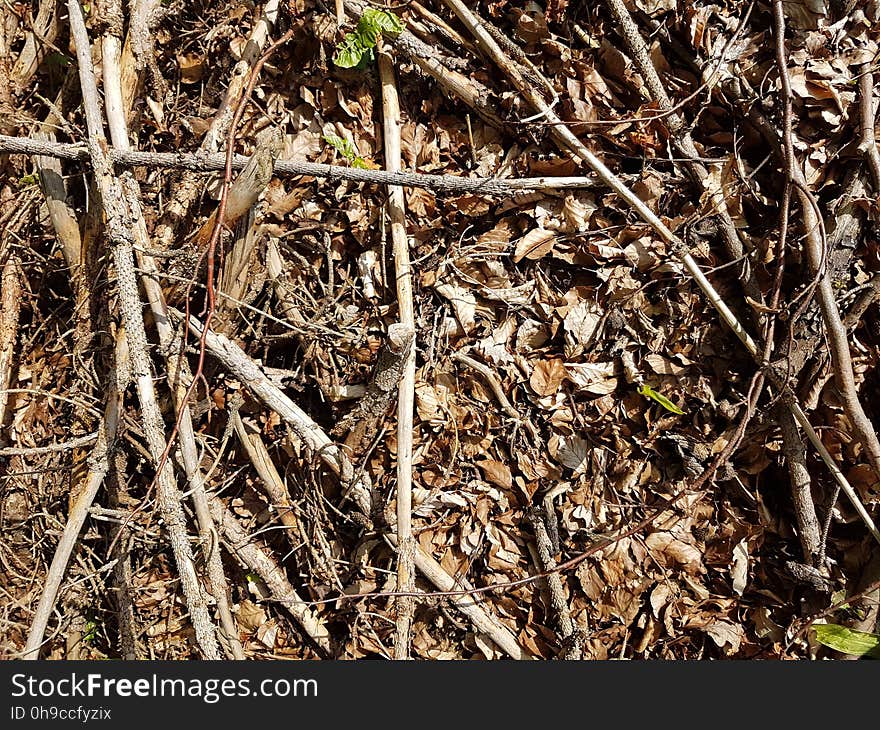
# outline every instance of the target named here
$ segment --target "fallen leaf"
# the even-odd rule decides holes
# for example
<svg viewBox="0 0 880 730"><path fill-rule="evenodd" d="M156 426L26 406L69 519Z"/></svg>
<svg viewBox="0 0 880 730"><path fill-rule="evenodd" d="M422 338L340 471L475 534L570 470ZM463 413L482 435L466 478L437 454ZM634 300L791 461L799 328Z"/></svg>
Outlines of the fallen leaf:
<svg viewBox="0 0 880 730"><path fill-rule="evenodd" d="M531 260L536 260L540 259L552 251L556 239L556 235L553 231L549 231L541 228L535 228L517 241L514 254L514 262L518 263L524 258Z"/></svg>
<svg viewBox="0 0 880 730"><path fill-rule="evenodd" d="M530 377L529 383L533 391L540 396L547 396L556 393L567 374L566 369L561 359L540 360L535 366Z"/></svg>

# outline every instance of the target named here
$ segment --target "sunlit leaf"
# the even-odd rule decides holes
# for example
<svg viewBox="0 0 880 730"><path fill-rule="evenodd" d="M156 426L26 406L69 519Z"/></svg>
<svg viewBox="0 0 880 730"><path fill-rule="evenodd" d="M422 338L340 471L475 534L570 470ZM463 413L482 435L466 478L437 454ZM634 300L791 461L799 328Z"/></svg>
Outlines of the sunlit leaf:
<svg viewBox="0 0 880 730"><path fill-rule="evenodd" d="M868 656L874 658L880 658L880 635L858 631L842 626L834 624L819 624L812 627L816 634L816 638L819 643L840 652L856 656Z"/></svg>
<svg viewBox="0 0 880 730"><path fill-rule="evenodd" d="M667 398L646 385L641 385L638 389L638 393L649 398L660 404L662 407L671 412L678 415L684 415L684 411L679 408Z"/></svg>

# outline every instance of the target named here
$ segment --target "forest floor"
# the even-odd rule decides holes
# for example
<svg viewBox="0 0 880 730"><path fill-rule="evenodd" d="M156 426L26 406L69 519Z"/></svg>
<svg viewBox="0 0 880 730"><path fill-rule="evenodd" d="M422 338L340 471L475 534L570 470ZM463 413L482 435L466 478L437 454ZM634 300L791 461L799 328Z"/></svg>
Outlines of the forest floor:
<svg viewBox="0 0 880 730"><path fill-rule="evenodd" d="M94 2L34 0L0 4L0 648L4 658L486 658L839 658L876 648L880 576L880 362L880 154L874 137L880 93L880 3L611 0L596 3L439 0L382 5L351 0L266 2Z"/></svg>

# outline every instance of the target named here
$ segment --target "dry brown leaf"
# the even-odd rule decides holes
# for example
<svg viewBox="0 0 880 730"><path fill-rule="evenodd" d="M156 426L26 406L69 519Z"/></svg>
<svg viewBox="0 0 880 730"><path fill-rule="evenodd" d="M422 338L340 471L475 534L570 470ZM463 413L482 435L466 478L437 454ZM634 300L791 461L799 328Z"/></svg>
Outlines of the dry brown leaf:
<svg viewBox="0 0 880 730"><path fill-rule="evenodd" d="M500 487L507 489L511 488L512 484L512 476L510 468L504 463L496 460L487 459L478 462L477 465L483 473L485 479L490 482Z"/></svg>
<svg viewBox="0 0 880 730"><path fill-rule="evenodd" d="M561 359L554 358L552 359L539 361L535 366L530 377L529 384L533 391L540 396L548 396L557 392L561 384L567 375L565 366Z"/></svg>
<svg viewBox="0 0 880 730"><path fill-rule="evenodd" d="M541 228L535 228L517 241L514 256L514 262L519 263L522 259L537 260L550 253L553 249L556 239L556 235L553 231L549 231Z"/></svg>
<svg viewBox="0 0 880 730"><path fill-rule="evenodd" d="M195 84L202 80L206 66L204 57L192 52L177 55L177 61L180 72L180 79L183 84Z"/></svg>

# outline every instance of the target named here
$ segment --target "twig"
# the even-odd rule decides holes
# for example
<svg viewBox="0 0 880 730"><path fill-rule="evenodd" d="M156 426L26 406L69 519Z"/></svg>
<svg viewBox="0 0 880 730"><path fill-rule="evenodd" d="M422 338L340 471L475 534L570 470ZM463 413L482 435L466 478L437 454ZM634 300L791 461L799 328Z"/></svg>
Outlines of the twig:
<svg viewBox="0 0 880 730"><path fill-rule="evenodd" d="M255 76L254 72L270 32L277 22L280 4L280 0L267 0L258 20L254 24L240 60L234 67L222 103L200 145L200 153L215 153L227 135L240 100L248 84ZM174 237L177 224L185 219L199 194L200 187L198 178L191 174L183 176L176 187L165 213L156 228L155 237L158 248L163 250L170 247ZM226 168L225 157L221 169Z"/></svg>
<svg viewBox="0 0 880 730"><path fill-rule="evenodd" d="M806 462L805 446L791 411L781 403L776 410L776 416L782 432L783 442L783 451L788 469L795 515L798 528L798 535L806 564L819 568L823 567L818 562L821 550L821 539L818 519L814 502L811 492L811 481Z"/></svg>
<svg viewBox="0 0 880 730"><path fill-rule="evenodd" d="M123 199L123 188L115 177L108 157L88 35L78 0L68 0L71 34L75 43L89 140L89 153L107 220L106 227L112 246L118 281L119 300L129 347L133 376L137 388L145 434L152 457L158 467L165 444L163 423L154 387L135 269L131 230L135 224ZM171 469L158 468L156 476L159 507L163 515L180 576L182 587L199 646L207 658L216 659L220 657L213 625L196 571L192 551L186 532L186 520L180 501L180 496Z"/></svg>
<svg viewBox="0 0 880 730"><path fill-rule="evenodd" d="M756 344L705 276L689 252L685 243L666 226L635 193L578 139L550 107L538 91L523 76L518 67L512 64L492 37L482 26L478 18L459 0L443 0L474 36L483 52L496 63L534 108L542 113L551 127L551 133L563 149L590 167L602 181L623 199L671 248L725 322L752 354L758 353Z"/></svg>
<svg viewBox="0 0 880 730"><path fill-rule="evenodd" d="M409 172L391 172L384 170L373 170L279 159L274 164L273 174L284 177L307 176L322 178L332 181L345 180L362 183L424 188L447 194L469 193L490 196L504 196L516 193L547 190L566 190L596 188L597 180L593 177L543 177L508 179L484 178L467 178L454 175L439 175ZM161 169L181 169L204 173L217 172L225 169L226 154L159 153L111 148L108 154L114 163L121 166ZM89 162L89 151L84 145L50 142L0 135L0 152L16 154L42 155L83 162ZM250 158L242 155L233 155L232 170L243 170Z"/></svg>
<svg viewBox="0 0 880 730"><path fill-rule="evenodd" d="M115 365L110 380L107 399L96 445L92 453L89 470L84 487L69 512L67 522L55 550L51 564L46 576L41 596L32 621L23 655L24 659L37 660L47 625L53 610L67 566L95 497L109 470L121 412L123 395L130 378L126 335L120 330L117 335Z"/></svg>
<svg viewBox="0 0 880 730"><path fill-rule="evenodd" d="M414 563L417 569L438 589L439 593L423 594L416 591L392 592L388 595L395 597L419 597L431 595L440 595L451 598L456 607L469 619L476 629L487 636L512 659L521 660L533 658L519 643L510 630L501 624L499 620L482 607L472 595L480 590L475 589L462 577L455 578L448 574L439 563L420 546L415 544ZM395 547L394 535L387 535L386 539ZM339 599L346 599L350 596L340 596Z"/></svg>
<svg viewBox="0 0 880 730"><path fill-rule="evenodd" d="M98 431L78 438L59 443L38 447L23 448L9 447L0 449L0 457L23 456L34 456L76 449L86 445L96 440L99 435Z"/></svg>
<svg viewBox="0 0 880 730"><path fill-rule="evenodd" d="M454 12L475 37L484 53L494 60L531 104L545 116L559 145L586 164L644 220L666 242L712 305L753 357L761 357L757 345L703 273L682 240L677 236L613 173L577 138L550 108L538 92L528 84L516 66L511 64L492 37L481 26L479 21L460 0L442 0ZM880 533L857 494L836 464L797 403L791 401L789 405L796 420L807 433L808 437L856 509L860 517L876 540L880 543Z"/></svg>
<svg viewBox="0 0 880 730"><path fill-rule="evenodd" d="M872 71L872 64L868 63L861 69L859 82L861 142L858 148L865 153L871 175L875 194L880 195L880 152L878 148L875 133L875 114L873 106L873 95L874 77Z"/></svg>
<svg viewBox="0 0 880 730"><path fill-rule="evenodd" d="M825 264L827 253L825 247L824 228L817 212L817 203L807 187L805 178L795 159L792 135L792 93L788 76L785 46L785 18L782 0L773 0L776 61L780 77L783 108L783 141L785 152L785 170L787 183L795 187L800 201L805 232L805 247L810 269L818 278L817 295L828 339L836 383L842 395L843 405L856 437L862 445L876 475L880 478L880 445L875 428L865 413L858 396L855 383L847 332L842 323L835 298L831 278Z"/></svg>
<svg viewBox="0 0 880 730"><path fill-rule="evenodd" d="M407 57L423 72L432 78L447 96L460 99L471 108L488 124L497 129L504 129L506 125L503 119L497 113L497 104L493 104L491 91L472 76L467 76L452 68L446 57L439 53L437 49L426 44L407 31L394 35L388 35L387 42ZM345 6L360 16L370 5L360 0L345 0Z"/></svg>
<svg viewBox="0 0 880 730"><path fill-rule="evenodd" d="M536 548L539 569L547 574L546 581L550 595L550 607L554 611L562 641L563 650L562 657L569 660L579 660L582 656L582 647L569 609L560 575L553 570L556 566L550 539L540 510L535 509L530 512L530 520L535 532Z"/></svg>
<svg viewBox="0 0 880 730"><path fill-rule="evenodd" d="M681 116L675 111L671 101L650 58L646 45L623 0L605 0L619 25L619 30L646 85L661 111L670 113L663 120L678 151L685 160L685 168L701 190L709 194L712 209L718 213L719 227L728 256L731 261L744 259L743 246L729 212L723 188L712 182L709 172L699 160L699 154ZM758 302L762 301L761 291L753 271L746 260L742 277L743 287L747 296ZM746 24L744 19L740 24L740 28Z"/></svg>
<svg viewBox="0 0 880 730"><path fill-rule="evenodd" d="M268 549L249 536L219 498L214 495L211 499L211 507L216 521L222 532L230 552L237 557L251 570L257 573L267 586L273 600L283 605L311 639L328 657L332 657L332 648L327 628L316 613L311 609L306 607L286 577L283 569L270 555Z"/></svg>
<svg viewBox="0 0 880 730"><path fill-rule="evenodd" d="M185 389L182 385L182 368L175 367L173 352L174 333L168 322L162 291L155 280L145 275L143 281L159 332L161 348L164 354L175 404L185 412L180 429L181 456L199 527L201 545L205 560L212 594L216 602L222 628L221 642L229 657L238 660L245 659L227 597L228 588L217 543L216 532L209 509L204 480L199 465L199 458L188 406L183 402ZM112 140L117 149L126 150L129 146L124 91L122 87L122 70L120 66L122 13L120 0L104 3L104 10L116 9L107 20L102 43L106 113ZM141 213L140 190L135 182L127 172L122 181L135 222L132 233L138 248L150 244ZM145 261L144 255L138 254L141 266L150 269L152 261Z"/></svg>
<svg viewBox="0 0 880 730"><path fill-rule="evenodd" d="M459 351L452 354L452 359L456 360L475 370L486 380L505 414L518 423L524 422L532 438L537 442L539 435L533 423L527 419L523 419L517 410L511 403L504 391L502 386L494 372L487 366Z"/></svg>
<svg viewBox="0 0 880 730"><path fill-rule="evenodd" d="M397 441L397 515L396 530L398 550L397 589L404 592L412 589L414 576L413 563L414 545L412 533L412 462L416 343L412 342L406 351L402 374L398 384ZM400 324L414 337L415 325L411 268L405 218L405 204L403 187L391 186L388 191L387 211L390 223ZM383 104L383 137L385 149L385 168L391 172L397 172L401 169L400 110L394 69L391 58L384 52L379 52L378 62ZM411 599L403 598L396 601L397 612L394 651L394 659L407 659L410 655L410 633L415 606Z"/></svg>
<svg viewBox="0 0 880 730"><path fill-rule="evenodd" d="M288 489L275 466L266 447L258 433L248 431L244 424L238 411L234 410L231 416L235 432L263 484L272 506L277 511L280 521L287 527L299 534L300 525L292 509L292 503Z"/></svg>
<svg viewBox="0 0 880 730"><path fill-rule="evenodd" d="M371 511L371 502L369 481L365 475L355 480L354 468L347 456L311 418L282 392L242 350L224 335L204 329L201 323L194 317L190 317L189 326L192 332L200 337L204 334L207 350L215 357L262 402L277 413L291 428L298 438L336 474L340 477L343 486L352 490L352 496L364 514L369 515ZM169 311L180 317L180 313L169 308Z"/></svg>
<svg viewBox="0 0 880 730"><path fill-rule="evenodd" d="M11 250L0 271L0 429L4 424L13 371L13 356L18 335L21 304L21 274L16 254Z"/></svg>

